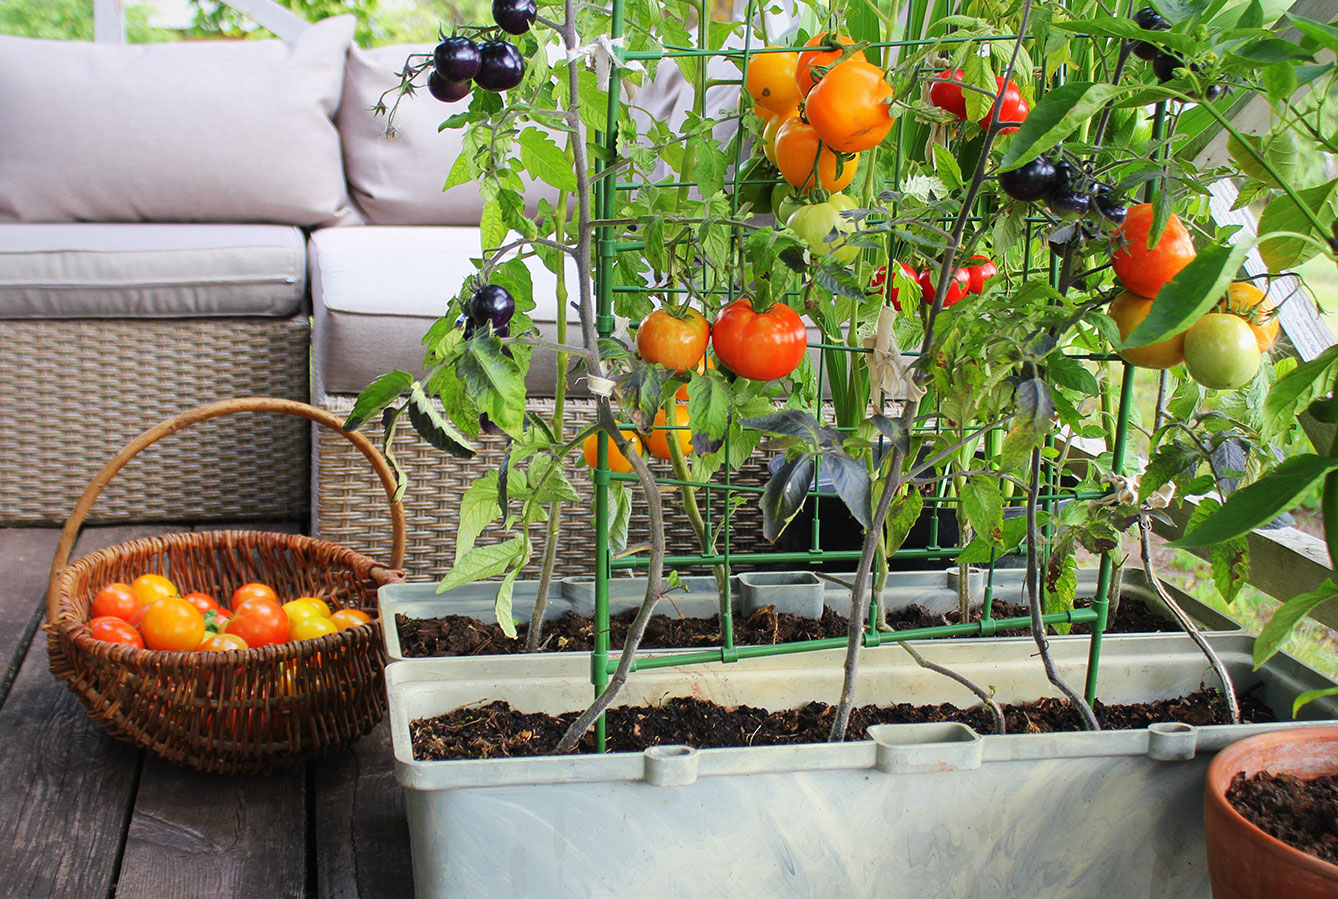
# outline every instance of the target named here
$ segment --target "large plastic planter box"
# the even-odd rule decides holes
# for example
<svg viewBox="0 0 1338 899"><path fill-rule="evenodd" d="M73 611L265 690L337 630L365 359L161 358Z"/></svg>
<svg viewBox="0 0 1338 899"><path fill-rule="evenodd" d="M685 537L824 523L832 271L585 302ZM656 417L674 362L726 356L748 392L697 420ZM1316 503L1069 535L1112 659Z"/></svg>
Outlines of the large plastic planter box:
<svg viewBox="0 0 1338 899"><path fill-rule="evenodd" d="M484 658L538 672L574 674L589 673L588 652L544 653L534 668L535 656L511 655L405 659L394 622L398 612L418 619L462 614L486 622L494 621L495 584L480 582L437 594L433 583L403 583L384 586L379 593L380 614L389 660L433 664L460 665ZM957 571L892 572L881 597L891 611L917 604L936 614L957 610L959 603ZM688 577L683 579L690 592L674 594L672 602L662 599L657 613L708 617L718 612L719 601L713 577ZM594 614L594 580L588 577L568 577L553 585L544 620L552 621L568 610L587 616ZM1170 594L1206 632L1239 632L1239 625L1214 609L1168 585ZM644 594L644 578L615 578L611 583L610 607L614 614L640 604ZM1026 604L1022 570L1001 570L994 573L994 598L1020 605ZM1144 602L1155 610L1162 605L1140 569L1127 570L1123 586L1124 601ZM524 622L530 618L538 581L517 581L513 597L513 616ZM849 590L829 581L822 584L822 604L848 614ZM1097 573L1093 568L1078 571L1078 595L1095 593ZM971 575L968 588L977 606L983 598L984 573ZM747 596L735 577L731 592L739 603ZM675 650L642 650L641 655L667 654ZM796 580L802 575L812 577L809 572L780 573ZM1030 637L1006 638L991 636L985 640L1012 639L1030 642ZM850 580L854 575L835 575Z"/></svg>
<svg viewBox="0 0 1338 899"><path fill-rule="evenodd" d="M1201 808L1205 770L1212 754L1244 736L1296 723L1050 735L980 735L961 725L896 725L879 728L876 739L840 744L700 750L670 747L601 756L419 762L411 756L409 721L501 698L523 711L561 712L583 707L591 697L588 681L574 677L458 676L443 668L396 664L387 673L397 777L405 790L418 897L542 894L548 896L924 896L1207 896ZM619 702L653 702L684 695L778 709L837 699L842 678L840 651L636 673ZM1099 695L1107 702L1143 701L1188 693L1215 679L1191 641L1112 637L1105 644ZM923 654L993 688L1004 702L1054 695L1032 648L1019 641L921 642ZM957 683L918 667L896 646L865 651L857 702L976 703ZM1282 653L1253 673L1249 636L1210 636L1243 690L1251 688L1285 720L1295 695L1331 682ZM1072 682L1082 683L1087 641L1053 641L1056 660ZM1311 703L1302 712L1311 721L1338 717L1338 703L1332 698Z"/></svg>

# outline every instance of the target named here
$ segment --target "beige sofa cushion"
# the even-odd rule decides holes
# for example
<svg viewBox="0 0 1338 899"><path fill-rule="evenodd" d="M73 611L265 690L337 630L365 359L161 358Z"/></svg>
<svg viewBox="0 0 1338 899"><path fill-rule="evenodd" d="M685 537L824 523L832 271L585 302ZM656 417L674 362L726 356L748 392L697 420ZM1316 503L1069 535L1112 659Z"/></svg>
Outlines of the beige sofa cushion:
<svg viewBox="0 0 1338 899"><path fill-rule="evenodd" d="M342 88L345 56L352 40L354 17L343 16L319 22L293 41L188 42L123 46L0 36L0 222L147 221L265 222L309 226L357 220L346 196L338 136L333 121Z"/></svg>
<svg viewBox="0 0 1338 899"><path fill-rule="evenodd" d="M291 316L301 310L305 292L306 246L302 230L292 226L200 224L191 225L74 223L70 224L0 224L0 318Z"/></svg>

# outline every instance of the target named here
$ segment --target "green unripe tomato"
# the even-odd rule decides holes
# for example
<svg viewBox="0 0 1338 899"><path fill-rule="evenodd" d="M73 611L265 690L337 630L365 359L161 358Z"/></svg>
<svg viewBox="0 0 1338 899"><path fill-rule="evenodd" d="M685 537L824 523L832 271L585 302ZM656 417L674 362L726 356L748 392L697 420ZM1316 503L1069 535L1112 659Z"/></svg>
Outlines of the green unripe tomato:
<svg viewBox="0 0 1338 899"><path fill-rule="evenodd" d="M790 216L803 206L802 202L787 183L781 182L772 189L771 200L772 211L778 225L783 226L787 224Z"/></svg>
<svg viewBox="0 0 1338 899"><path fill-rule="evenodd" d="M787 225L815 254L828 255L843 264L849 264L857 258L859 251L858 247L846 243L845 235L855 232L855 224L840 213L845 207L848 197L838 200L839 194L825 202L805 206L790 215Z"/></svg>
<svg viewBox="0 0 1338 899"><path fill-rule="evenodd" d="M1184 344L1185 362L1192 378L1204 387L1221 390L1237 389L1250 383L1259 371L1262 357L1254 333L1243 319L1232 314L1210 313L1205 315L1185 332Z"/></svg>
<svg viewBox="0 0 1338 899"><path fill-rule="evenodd" d="M773 191L772 183L780 177L778 170L764 159L755 157L742 168L739 178L738 195L740 205L748 204L755 214L769 214L772 210L771 199Z"/></svg>

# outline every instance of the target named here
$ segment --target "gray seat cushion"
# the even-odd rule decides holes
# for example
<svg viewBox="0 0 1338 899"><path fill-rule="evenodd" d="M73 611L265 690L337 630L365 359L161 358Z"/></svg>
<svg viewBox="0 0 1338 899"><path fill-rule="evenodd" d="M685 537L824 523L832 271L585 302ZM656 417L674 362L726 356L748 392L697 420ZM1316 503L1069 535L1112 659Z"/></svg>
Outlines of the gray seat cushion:
<svg viewBox="0 0 1338 899"><path fill-rule="evenodd" d="M312 234L309 244L314 320L314 373L316 394L356 394L377 377L394 368L421 374L423 356L422 337L434 321L442 315L464 281L477 272L472 259L481 256L479 228L468 226L367 226L352 228L326 228ZM545 337L554 338L557 307L555 276L534 258L527 260L533 283L536 308L529 313ZM555 354L541 349L534 354L526 390L533 396L552 396L555 388ZM569 309L569 342L580 345L575 313ZM569 269L568 286L573 287L576 279Z"/></svg>
<svg viewBox="0 0 1338 899"><path fill-rule="evenodd" d="M0 318L179 317L224 316L290 316L301 310L306 286L305 238L299 228L282 225L170 224L69 224L0 224Z"/></svg>

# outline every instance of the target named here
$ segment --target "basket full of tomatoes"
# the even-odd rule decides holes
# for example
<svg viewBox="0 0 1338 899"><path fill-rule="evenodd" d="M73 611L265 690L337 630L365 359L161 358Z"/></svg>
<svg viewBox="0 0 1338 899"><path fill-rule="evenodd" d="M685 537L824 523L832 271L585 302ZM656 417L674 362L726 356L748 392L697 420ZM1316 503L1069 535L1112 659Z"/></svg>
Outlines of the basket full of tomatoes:
<svg viewBox="0 0 1338 899"><path fill-rule="evenodd" d="M374 617L379 586L400 580L405 521L398 503L391 504L395 543L389 566L340 545L302 535L229 530L171 534L111 546L67 564L69 552L92 503L119 469L142 448L189 424L237 411L271 411L303 417L343 433L368 459L392 498L396 480L379 453L362 435L344 433L337 418L317 408L286 400L242 399L201 406L158 425L133 440L94 479L67 522L53 564L46 625L51 671L81 699L91 717L113 735L180 765L217 773L258 773L336 752L372 729L385 712L384 655L380 624Z"/></svg>

